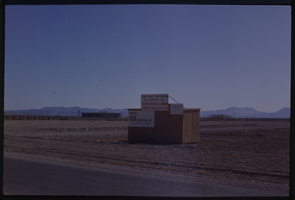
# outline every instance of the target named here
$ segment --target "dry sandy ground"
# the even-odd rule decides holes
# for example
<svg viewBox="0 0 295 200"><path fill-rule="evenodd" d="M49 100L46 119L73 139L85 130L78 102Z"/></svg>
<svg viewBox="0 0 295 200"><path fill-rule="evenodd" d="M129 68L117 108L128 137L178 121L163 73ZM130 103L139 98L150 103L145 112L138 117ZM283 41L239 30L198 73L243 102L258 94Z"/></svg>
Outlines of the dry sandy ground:
<svg viewBox="0 0 295 200"><path fill-rule="evenodd" d="M128 122L124 121L4 121L4 156L22 156L37 160L42 158L56 162L69 162L75 165L80 165L105 168L107 170L115 170L133 173L145 173L156 174L167 173L173 176L180 176L188 178L205 180L213 184L220 184L237 185L245 187L257 188L262 190L277 191L282 195L289 195L289 163L290 121L200 121L200 142L193 144L157 144L131 143L127 141L127 128Z"/></svg>

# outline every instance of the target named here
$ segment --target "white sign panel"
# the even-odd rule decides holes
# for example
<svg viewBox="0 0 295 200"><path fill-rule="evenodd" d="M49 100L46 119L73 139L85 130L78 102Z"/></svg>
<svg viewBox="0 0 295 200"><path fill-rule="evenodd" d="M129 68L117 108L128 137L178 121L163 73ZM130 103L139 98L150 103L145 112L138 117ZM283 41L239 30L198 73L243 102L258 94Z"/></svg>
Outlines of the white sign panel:
<svg viewBox="0 0 295 200"><path fill-rule="evenodd" d="M170 104L170 114L183 114L183 104Z"/></svg>
<svg viewBox="0 0 295 200"><path fill-rule="evenodd" d="M131 127L154 127L154 111L128 111L128 126Z"/></svg>
<svg viewBox="0 0 295 200"><path fill-rule="evenodd" d="M144 110L164 111L168 111L168 94L142 94L141 97L141 109Z"/></svg>

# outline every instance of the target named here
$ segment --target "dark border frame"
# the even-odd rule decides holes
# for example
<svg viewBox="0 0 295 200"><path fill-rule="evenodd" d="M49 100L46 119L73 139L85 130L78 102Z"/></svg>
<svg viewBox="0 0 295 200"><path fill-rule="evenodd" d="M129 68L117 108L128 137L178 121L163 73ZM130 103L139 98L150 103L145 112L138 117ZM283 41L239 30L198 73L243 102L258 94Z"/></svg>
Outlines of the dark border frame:
<svg viewBox="0 0 295 200"><path fill-rule="evenodd" d="M291 6L291 73L291 83L290 100L292 106L293 97L292 99L292 94L295 94L294 89L295 91L294 82L292 79L295 75L295 70L293 70L295 67L295 15L293 15L293 10L295 7L295 1L289 0L186 0L182 1L178 0L161 0L157 1L153 0L89 0L44 0L0 0L0 49L0 67L2 74L1 78L2 78L0 85L3 90L3 95L1 99L2 109L2 119L4 118L4 77L5 55L5 5L56 5L77 4L75 5L84 4L169 4L202 5L274 5ZM291 105L290 123L290 176L289 195L288 199L295 199L295 171L291 169L295 169L295 137L293 134L295 126L291 125L295 124L295 106L294 109ZM2 148L0 148L0 160L3 166L3 148L4 137L3 133L0 137L0 143L2 144ZM0 169L0 179L1 177L0 186L1 193L3 196L3 167ZM4 120L2 120L0 128L4 131ZM258 199L254 197L253 199Z"/></svg>

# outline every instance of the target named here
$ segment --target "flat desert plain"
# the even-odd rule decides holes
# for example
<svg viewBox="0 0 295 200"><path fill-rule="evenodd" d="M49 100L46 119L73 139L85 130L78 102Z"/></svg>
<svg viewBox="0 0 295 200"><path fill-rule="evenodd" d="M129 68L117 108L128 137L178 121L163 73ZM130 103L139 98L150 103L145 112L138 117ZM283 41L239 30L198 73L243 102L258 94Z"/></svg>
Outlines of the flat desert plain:
<svg viewBox="0 0 295 200"><path fill-rule="evenodd" d="M4 156L18 155L20 157L55 159L55 162L67 161L76 164L81 163L98 167L104 166L106 169L132 172L137 173L168 173L172 176L181 175L190 178L210 180L212 184L225 184L259 188L270 191L275 190L280 191L284 196L289 194L290 120L210 121L200 121L200 142L192 144L164 144L136 143L128 142L128 121L73 121L67 120L63 121L33 120L4 120Z"/></svg>

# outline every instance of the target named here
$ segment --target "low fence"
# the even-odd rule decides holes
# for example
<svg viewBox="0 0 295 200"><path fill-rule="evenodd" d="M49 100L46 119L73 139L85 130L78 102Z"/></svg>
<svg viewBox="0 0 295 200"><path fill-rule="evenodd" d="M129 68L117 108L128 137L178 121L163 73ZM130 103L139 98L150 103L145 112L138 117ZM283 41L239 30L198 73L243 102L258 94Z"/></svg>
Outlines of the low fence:
<svg viewBox="0 0 295 200"><path fill-rule="evenodd" d="M128 121L128 119L126 118L88 118L84 118L76 116L50 116L32 115L4 115L4 120L66 120L83 121Z"/></svg>
<svg viewBox="0 0 295 200"><path fill-rule="evenodd" d="M4 120L68 120L68 117L66 116L49 116L27 115L4 115Z"/></svg>

